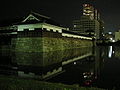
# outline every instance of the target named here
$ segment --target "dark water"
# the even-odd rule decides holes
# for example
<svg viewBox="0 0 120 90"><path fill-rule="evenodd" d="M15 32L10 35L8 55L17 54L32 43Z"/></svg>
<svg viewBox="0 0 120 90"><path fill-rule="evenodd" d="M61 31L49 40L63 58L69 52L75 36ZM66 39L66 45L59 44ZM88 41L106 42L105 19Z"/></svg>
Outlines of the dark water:
<svg viewBox="0 0 120 90"><path fill-rule="evenodd" d="M114 88L117 90L119 90L120 88L120 47L111 46L108 46L104 47L84 48L61 51L58 51L46 53L42 53L36 52L35 53L31 52L16 52L9 49L0 49L0 74L5 75L12 75L26 78L30 78L52 82L62 83L67 84L77 84L80 86L86 86L90 87L92 86L97 87L110 89Z"/></svg>

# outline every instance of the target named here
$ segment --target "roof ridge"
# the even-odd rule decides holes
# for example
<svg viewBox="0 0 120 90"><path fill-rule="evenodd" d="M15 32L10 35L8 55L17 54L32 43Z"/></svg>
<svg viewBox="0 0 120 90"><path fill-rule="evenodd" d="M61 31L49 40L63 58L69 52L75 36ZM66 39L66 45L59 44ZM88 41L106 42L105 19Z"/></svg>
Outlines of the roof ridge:
<svg viewBox="0 0 120 90"><path fill-rule="evenodd" d="M35 12L31 11L31 15L32 13L38 16L43 17L49 19L51 18L46 16L45 16Z"/></svg>

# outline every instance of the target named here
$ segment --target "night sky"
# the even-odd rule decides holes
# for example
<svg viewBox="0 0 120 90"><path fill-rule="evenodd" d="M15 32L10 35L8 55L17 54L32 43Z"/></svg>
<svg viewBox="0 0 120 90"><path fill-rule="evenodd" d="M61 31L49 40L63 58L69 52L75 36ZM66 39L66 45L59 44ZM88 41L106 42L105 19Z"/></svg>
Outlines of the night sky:
<svg viewBox="0 0 120 90"><path fill-rule="evenodd" d="M118 30L119 27L120 29L119 23L120 25L120 4L118 0L23 0L25 1L19 0L14 1L10 0L4 0L4 1L0 3L0 20L8 19L12 18L16 18L20 17L25 16L31 11L33 11L41 14L44 15L48 16L65 26L70 27L72 26L72 21L75 19L79 19L82 13L82 4L87 2L93 4L99 11L101 15L101 18L104 20L105 24L105 32L110 31L114 32L114 31Z"/></svg>

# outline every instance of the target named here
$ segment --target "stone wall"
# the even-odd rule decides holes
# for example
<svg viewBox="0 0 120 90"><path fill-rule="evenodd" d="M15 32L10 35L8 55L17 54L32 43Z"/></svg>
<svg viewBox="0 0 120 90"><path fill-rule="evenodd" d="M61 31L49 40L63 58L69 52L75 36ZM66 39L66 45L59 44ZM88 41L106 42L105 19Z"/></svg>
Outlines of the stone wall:
<svg viewBox="0 0 120 90"><path fill-rule="evenodd" d="M18 52L47 52L61 50L71 49L75 48L88 47L92 47L93 45L92 46L92 42L91 40L87 40L83 39L70 37L62 36L62 33L54 32L52 30L50 31L38 29L37 29L33 31L23 30L25 31L20 31L18 32L17 37L12 38L11 43L12 49Z"/></svg>

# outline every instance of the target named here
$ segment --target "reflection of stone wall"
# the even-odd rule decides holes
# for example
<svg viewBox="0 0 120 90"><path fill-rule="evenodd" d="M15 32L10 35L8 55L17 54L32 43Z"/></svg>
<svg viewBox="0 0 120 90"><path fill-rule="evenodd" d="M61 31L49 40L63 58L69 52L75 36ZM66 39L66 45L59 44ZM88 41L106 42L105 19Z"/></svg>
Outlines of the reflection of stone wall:
<svg viewBox="0 0 120 90"><path fill-rule="evenodd" d="M82 56L88 53L91 53L92 55L92 48L90 47L84 47L77 49L73 49L65 50L63 51L62 60L68 60L72 58L79 57L77 56Z"/></svg>
<svg viewBox="0 0 120 90"><path fill-rule="evenodd" d="M18 64L16 65L31 66L37 66L42 67L51 65L59 63L63 61L75 58L81 56L85 55L89 53L93 54L92 53L92 48L82 48L80 49L74 49L64 50L51 52L47 52L43 53L39 52L31 53L33 52L13 52L12 55L12 62Z"/></svg>
<svg viewBox="0 0 120 90"><path fill-rule="evenodd" d="M54 64L62 62L62 54L63 56L62 51L53 51L55 52L51 52L43 53L43 66L51 65Z"/></svg>
<svg viewBox="0 0 120 90"><path fill-rule="evenodd" d="M91 47L92 45L92 41L90 40L85 40L77 38L67 37L62 37L62 34L57 32L42 30L37 30L35 31L28 31L18 32L18 34L16 38L12 38L12 42L11 42L13 50L23 52L47 52L61 50L70 49L84 47Z"/></svg>

